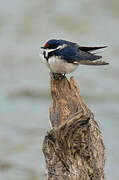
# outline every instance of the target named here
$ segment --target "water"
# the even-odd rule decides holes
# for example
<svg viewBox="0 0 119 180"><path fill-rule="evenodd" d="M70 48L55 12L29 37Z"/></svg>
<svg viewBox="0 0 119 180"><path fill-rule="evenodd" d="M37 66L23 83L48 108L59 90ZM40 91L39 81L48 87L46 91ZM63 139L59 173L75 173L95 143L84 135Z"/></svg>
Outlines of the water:
<svg viewBox="0 0 119 180"><path fill-rule="evenodd" d="M92 0L61 1L46 0L42 1L38 0L34 1L28 0L24 1L14 0L6 0L4 1L0 1L0 108L0 179L5 180L41 180L45 179L45 164L42 149L42 143L47 131L50 130L48 110L51 103L49 84L49 71L40 61L38 53L39 53L39 49L48 39L55 38L62 38L73 41L78 42L83 45L108 45L108 48L101 52L105 60L111 63L110 66L100 67L96 67L80 66L78 70L74 73L72 73L80 87L80 91L89 107L95 114L95 118L98 122L101 128L105 145L106 145L106 176L108 180L119 180L119 173L118 169L119 165L119 158L118 154L119 150L119 140L118 142L119 132L118 128L119 126L119 69L118 71L119 63L118 57L119 55L119 44L118 39L119 25L118 21L119 17L119 4L118 0L113 1L109 0L102 0L98 1Z"/></svg>

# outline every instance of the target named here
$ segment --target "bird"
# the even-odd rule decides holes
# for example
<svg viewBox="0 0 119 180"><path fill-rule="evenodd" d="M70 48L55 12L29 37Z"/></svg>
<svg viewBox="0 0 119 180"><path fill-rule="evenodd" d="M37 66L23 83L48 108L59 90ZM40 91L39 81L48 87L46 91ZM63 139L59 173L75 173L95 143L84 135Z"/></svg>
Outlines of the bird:
<svg viewBox="0 0 119 180"><path fill-rule="evenodd" d="M94 52L94 51L100 49L105 48L108 46L90 47L85 46L81 46L78 44L70 41L59 39L51 39L46 42L43 47L41 47L42 50L40 54L41 60L45 63L52 73L57 74L64 74L62 75L68 74L76 70L77 68L80 64L85 65L94 65L98 66L103 65L107 65L110 63L100 60L98 60L102 58L102 56L96 55Z"/></svg>

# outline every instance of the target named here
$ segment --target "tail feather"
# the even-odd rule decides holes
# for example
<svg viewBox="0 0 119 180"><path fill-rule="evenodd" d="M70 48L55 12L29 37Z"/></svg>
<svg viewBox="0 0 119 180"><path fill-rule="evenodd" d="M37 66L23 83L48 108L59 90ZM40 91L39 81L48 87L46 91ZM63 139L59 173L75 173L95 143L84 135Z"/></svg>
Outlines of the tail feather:
<svg viewBox="0 0 119 180"><path fill-rule="evenodd" d="M100 49L108 47L106 46L95 47L91 47L79 46L79 49L86 52L94 51Z"/></svg>
<svg viewBox="0 0 119 180"><path fill-rule="evenodd" d="M77 57L77 61L72 62L75 64L93 65L97 65L96 66L102 65L106 65L110 64L104 61L100 60L98 60L102 58L102 56L97 55L94 53L91 52L99 49L106 48L107 46L94 47L90 47L80 46L78 47L79 51L79 55Z"/></svg>
<svg viewBox="0 0 119 180"><path fill-rule="evenodd" d="M99 60L101 61L94 61L96 62L93 61L87 60L83 60L81 61L77 64L88 65L97 65L95 66L103 65L107 65L110 64L104 61Z"/></svg>

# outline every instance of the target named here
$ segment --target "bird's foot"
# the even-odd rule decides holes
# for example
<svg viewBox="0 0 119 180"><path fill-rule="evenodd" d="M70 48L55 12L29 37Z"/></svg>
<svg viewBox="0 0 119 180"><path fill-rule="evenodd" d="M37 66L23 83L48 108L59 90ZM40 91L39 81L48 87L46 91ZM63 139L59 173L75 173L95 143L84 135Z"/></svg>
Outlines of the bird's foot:
<svg viewBox="0 0 119 180"><path fill-rule="evenodd" d="M56 73L52 73L55 80L62 80L65 76L65 74Z"/></svg>

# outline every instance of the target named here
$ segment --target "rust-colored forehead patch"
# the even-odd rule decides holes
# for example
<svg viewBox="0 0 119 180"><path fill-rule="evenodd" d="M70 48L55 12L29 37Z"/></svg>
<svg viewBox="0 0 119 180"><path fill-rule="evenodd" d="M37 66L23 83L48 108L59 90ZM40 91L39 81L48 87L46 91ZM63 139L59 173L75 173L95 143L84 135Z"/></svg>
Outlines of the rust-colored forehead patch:
<svg viewBox="0 0 119 180"><path fill-rule="evenodd" d="M49 47L49 44L47 42L44 46L45 48Z"/></svg>

